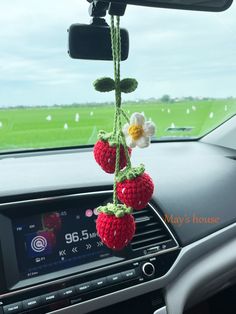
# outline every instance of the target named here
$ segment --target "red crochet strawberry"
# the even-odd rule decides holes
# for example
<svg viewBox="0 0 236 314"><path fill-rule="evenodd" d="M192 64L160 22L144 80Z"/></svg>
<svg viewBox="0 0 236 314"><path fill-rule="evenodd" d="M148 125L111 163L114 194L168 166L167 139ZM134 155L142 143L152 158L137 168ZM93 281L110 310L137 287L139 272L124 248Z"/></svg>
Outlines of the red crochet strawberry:
<svg viewBox="0 0 236 314"><path fill-rule="evenodd" d="M94 149L94 157L96 161L106 173L114 173L115 171L116 157L116 146L115 142L110 141L111 135L104 132L100 132L99 135L99 141L95 144ZM120 149L120 169L122 169L126 166L127 162L124 148L121 144ZM129 147L128 152L129 150L129 155L131 154L131 150Z"/></svg>
<svg viewBox="0 0 236 314"><path fill-rule="evenodd" d="M144 172L145 170L143 165L139 166L141 167L126 169L120 173L118 177L117 188L117 198L127 206L134 208L132 209L140 210L146 207L152 196L154 190L154 186L153 182L151 178L148 174Z"/></svg>
<svg viewBox="0 0 236 314"><path fill-rule="evenodd" d="M102 206L98 208L99 215L96 221L96 226L98 234L104 244L109 248L115 250L121 250L129 244L132 239L135 232L135 222L133 217L131 214L132 209L125 206L121 204L116 205L108 203L106 206Z"/></svg>

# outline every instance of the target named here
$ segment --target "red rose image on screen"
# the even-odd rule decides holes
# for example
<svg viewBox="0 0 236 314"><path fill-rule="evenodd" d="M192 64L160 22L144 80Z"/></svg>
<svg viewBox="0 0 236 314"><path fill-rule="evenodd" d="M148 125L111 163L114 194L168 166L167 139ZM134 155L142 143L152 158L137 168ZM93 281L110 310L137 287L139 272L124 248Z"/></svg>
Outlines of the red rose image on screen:
<svg viewBox="0 0 236 314"><path fill-rule="evenodd" d="M53 229L55 231L59 231L61 228L61 219L60 214L56 212L51 212L53 213L48 213L43 215L42 218L43 224L45 228L49 229Z"/></svg>
<svg viewBox="0 0 236 314"><path fill-rule="evenodd" d="M52 231L41 231L37 232L37 235L42 237L46 239L47 243L47 247L53 248L56 244L56 236L54 232Z"/></svg>

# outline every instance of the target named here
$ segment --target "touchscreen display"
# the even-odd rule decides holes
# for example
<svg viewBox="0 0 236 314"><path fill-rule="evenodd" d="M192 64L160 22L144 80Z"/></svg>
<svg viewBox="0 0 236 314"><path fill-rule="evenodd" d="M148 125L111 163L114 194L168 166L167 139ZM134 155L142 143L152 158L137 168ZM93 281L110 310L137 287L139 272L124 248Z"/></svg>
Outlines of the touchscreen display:
<svg viewBox="0 0 236 314"><path fill-rule="evenodd" d="M18 265L22 279L29 278L47 273L64 269L94 261L98 259L107 257L111 255L110 250L106 248L100 240L96 232L95 221L97 217L96 209L72 209L68 210L48 212L43 214L28 217L13 219L13 225Z"/></svg>

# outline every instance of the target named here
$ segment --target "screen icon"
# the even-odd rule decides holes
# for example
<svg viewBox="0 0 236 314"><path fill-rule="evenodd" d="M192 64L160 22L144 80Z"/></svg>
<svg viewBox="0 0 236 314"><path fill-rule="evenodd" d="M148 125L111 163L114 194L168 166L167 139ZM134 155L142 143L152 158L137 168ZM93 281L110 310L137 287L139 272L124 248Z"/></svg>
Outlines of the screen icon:
<svg viewBox="0 0 236 314"><path fill-rule="evenodd" d="M73 247L72 249L72 253L74 253L74 254L78 253L78 247Z"/></svg>
<svg viewBox="0 0 236 314"><path fill-rule="evenodd" d="M95 216L99 216L97 215L99 214L97 208L94 208L93 212Z"/></svg>
<svg viewBox="0 0 236 314"><path fill-rule="evenodd" d="M85 212L85 216L89 218L93 216L93 211L91 209L87 209Z"/></svg>
<svg viewBox="0 0 236 314"><path fill-rule="evenodd" d="M41 236L37 236L33 238L31 242L31 247L34 252L38 253L42 252L46 249L47 245L47 239L45 237Z"/></svg>
<svg viewBox="0 0 236 314"><path fill-rule="evenodd" d="M51 254L52 248L52 246L50 242L50 238L49 238L47 233L45 232L44 234L42 231L40 235L38 231L38 233L33 233L25 235L26 239L25 243L28 256L33 258L45 255Z"/></svg>
<svg viewBox="0 0 236 314"><path fill-rule="evenodd" d="M60 250L59 252L59 256L66 256L66 250Z"/></svg>
<svg viewBox="0 0 236 314"><path fill-rule="evenodd" d="M87 245L86 243L86 250L90 250L92 247L92 245L88 243Z"/></svg>

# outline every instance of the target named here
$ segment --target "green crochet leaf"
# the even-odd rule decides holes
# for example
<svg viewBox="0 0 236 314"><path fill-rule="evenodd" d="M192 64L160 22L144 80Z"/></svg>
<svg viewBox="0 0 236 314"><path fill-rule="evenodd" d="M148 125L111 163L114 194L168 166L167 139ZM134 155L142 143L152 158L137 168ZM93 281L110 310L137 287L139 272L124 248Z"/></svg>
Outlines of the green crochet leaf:
<svg viewBox="0 0 236 314"><path fill-rule="evenodd" d="M100 130L98 134L98 139L106 142L109 142L110 146L116 146L117 144L117 140L115 138L113 133L111 132L107 132L103 130Z"/></svg>
<svg viewBox="0 0 236 314"><path fill-rule="evenodd" d="M113 215L117 217L118 218L120 218L127 214L131 214L132 212L132 208L127 206L123 204L118 204L116 205L112 203L108 203L107 205L98 207L97 210L100 213L104 213L108 215Z"/></svg>
<svg viewBox="0 0 236 314"><path fill-rule="evenodd" d="M108 77L105 77L98 79L93 83L95 90L99 91L100 92L109 92L114 90L115 88L115 83L113 79Z"/></svg>
<svg viewBox="0 0 236 314"><path fill-rule="evenodd" d="M103 130L100 130L98 134L98 138L99 140L108 141L112 136L112 132L107 132Z"/></svg>
<svg viewBox="0 0 236 314"><path fill-rule="evenodd" d="M135 178L143 174L145 170L145 168L143 164L140 165L140 166L133 168L125 168L124 170L120 171L118 175L117 176L117 182L121 182L125 180L130 180Z"/></svg>
<svg viewBox="0 0 236 314"><path fill-rule="evenodd" d="M120 88L121 92L126 93L130 93L136 90L138 86L138 83L136 79L131 78L128 78L121 80L120 84Z"/></svg>

